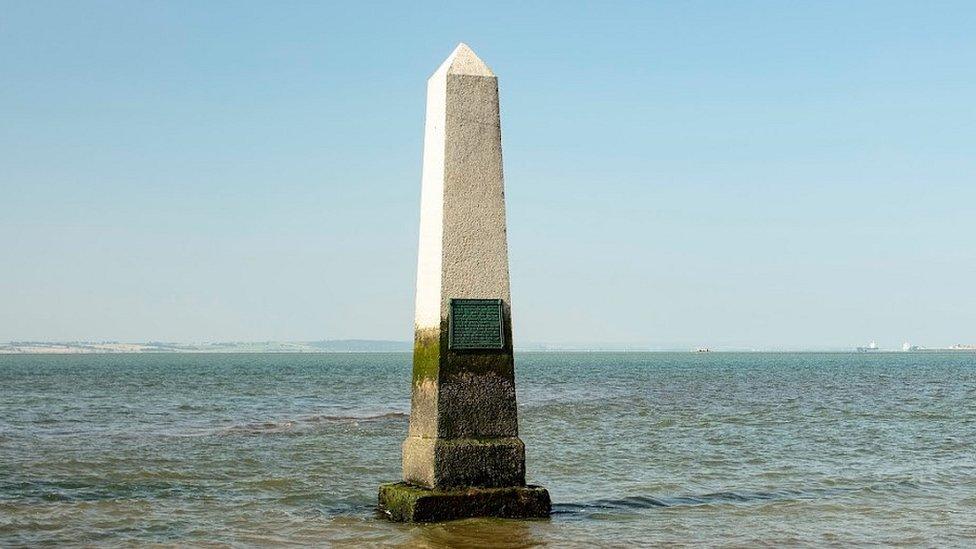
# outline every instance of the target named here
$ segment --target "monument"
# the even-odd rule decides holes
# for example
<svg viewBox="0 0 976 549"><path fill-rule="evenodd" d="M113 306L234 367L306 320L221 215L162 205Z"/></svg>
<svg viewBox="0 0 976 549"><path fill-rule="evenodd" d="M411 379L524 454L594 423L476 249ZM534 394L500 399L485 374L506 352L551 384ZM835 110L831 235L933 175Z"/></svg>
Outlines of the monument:
<svg viewBox="0 0 976 549"><path fill-rule="evenodd" d="M428 80L423 165L411 408L408 435L403 445L403 481L379 487L379 508L395 521L429 522L470 517L547 518L552 504L545 488L525 485L525 450L518 436L500 123L497 78L466 44L460 44Z"/></svg>

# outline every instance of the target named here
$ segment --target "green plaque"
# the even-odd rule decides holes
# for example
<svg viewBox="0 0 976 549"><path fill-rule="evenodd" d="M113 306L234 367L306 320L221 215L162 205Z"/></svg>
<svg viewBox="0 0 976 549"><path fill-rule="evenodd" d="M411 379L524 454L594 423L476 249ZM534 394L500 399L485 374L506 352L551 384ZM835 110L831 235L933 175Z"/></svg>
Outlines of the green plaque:
<svg viewBox="0 0 976 549"><path fill-rule="evenodd" d="M502 300L498 299L450 299L449 334L449 348L453 350L484 350L503 349L505 344L504 335Z"/></svg>

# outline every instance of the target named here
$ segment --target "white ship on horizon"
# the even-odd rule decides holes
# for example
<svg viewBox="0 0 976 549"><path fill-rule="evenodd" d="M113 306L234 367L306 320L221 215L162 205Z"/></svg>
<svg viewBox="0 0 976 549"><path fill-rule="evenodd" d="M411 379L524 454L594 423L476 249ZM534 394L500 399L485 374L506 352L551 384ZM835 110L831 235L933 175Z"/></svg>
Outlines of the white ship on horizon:
<svg viewBox="0 0 976 549"><path fill-rule="evenodd" d="M858 346L856 349L857 352L872 352L879 351L880 349L877 344L873 339L868 346Z"/></svg>

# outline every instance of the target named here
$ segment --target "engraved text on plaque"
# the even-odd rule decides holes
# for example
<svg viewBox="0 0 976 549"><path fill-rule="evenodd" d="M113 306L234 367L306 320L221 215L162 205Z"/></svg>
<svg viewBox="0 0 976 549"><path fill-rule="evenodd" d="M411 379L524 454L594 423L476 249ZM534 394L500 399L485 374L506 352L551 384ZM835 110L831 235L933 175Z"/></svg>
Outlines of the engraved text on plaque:
<svg viewBox="0 0 976 549"><path fill-rule="evenodd" d="M453 350L471 350L504 349L504 334L502 304L502 299L451 299L450 306L449 348Z"/></svg>

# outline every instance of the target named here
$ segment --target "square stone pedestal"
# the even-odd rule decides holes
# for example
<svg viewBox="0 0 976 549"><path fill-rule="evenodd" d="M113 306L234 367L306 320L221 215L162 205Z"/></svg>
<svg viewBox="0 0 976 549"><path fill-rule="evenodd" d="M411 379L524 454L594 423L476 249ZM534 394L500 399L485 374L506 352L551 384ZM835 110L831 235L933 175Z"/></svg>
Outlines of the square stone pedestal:
<svg viewBox="0 0 976 549"><path fill-rule="evenodd" d="M524 486L493 488L461 488L454 490L433 490L400 482L381 485L379 489L379 509L392 520L402 522L435 522L478 517L491 517L521 519L550 517L551 501L547 489L536 486Z"/></svg>

